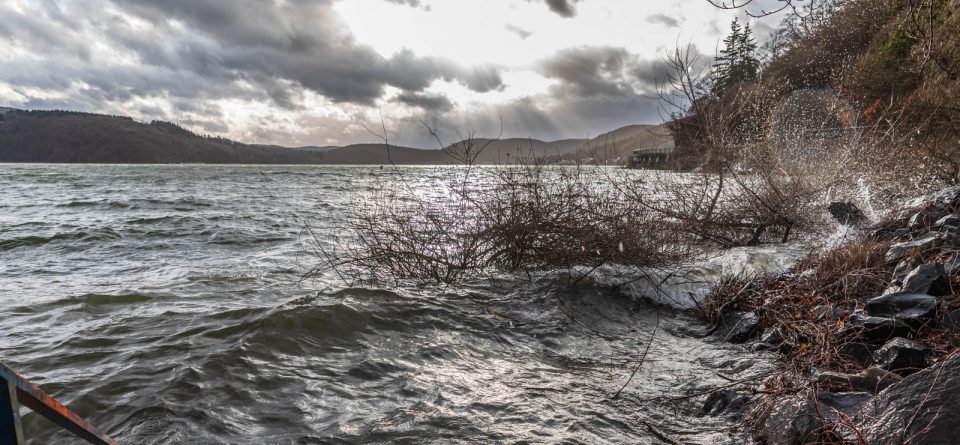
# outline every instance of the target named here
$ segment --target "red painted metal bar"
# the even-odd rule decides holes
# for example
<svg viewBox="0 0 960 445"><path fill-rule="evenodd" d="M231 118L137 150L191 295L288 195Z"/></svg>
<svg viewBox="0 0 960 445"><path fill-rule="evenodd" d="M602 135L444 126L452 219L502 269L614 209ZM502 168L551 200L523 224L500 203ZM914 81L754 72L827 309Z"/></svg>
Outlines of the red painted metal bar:
<svg viewBox="0 0 960 445"><path fill-rule="evenodd" d="M88 442L97 445L118 445L120 444L75 413L45 393L36 386L2 364L0 364L0 381L5 389L9 388L6 393L15 393L15 397L10 401L13 411L17 411L16 402L20 403ZM14 417L17 424L14 428L14 434L20 435L19 417L15 412ZM3 429L0 433L7 432L7 420L0 418ZM18 441L11 443L18 445L23 443L22 435L13 439ZM5 441L0 436L0 445L7 445ZM0 414L2 414L3 407L0 407Z"/></svg>

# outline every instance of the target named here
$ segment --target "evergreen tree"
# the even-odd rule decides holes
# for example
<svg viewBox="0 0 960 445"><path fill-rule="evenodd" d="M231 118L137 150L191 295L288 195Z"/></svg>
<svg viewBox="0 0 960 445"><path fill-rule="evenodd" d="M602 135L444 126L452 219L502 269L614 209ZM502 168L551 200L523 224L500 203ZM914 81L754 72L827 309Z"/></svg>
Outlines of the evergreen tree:
<svg viewBox="0 0 960 445"><path fill-rule="evenodd" d="M757 57L757 45L749 24L742 27L736 19L731 23L731 32L723 41L723 47L713 66L713 93L720 96L727 88L738 83L755 80L759 70L760 63Z"/></svg>

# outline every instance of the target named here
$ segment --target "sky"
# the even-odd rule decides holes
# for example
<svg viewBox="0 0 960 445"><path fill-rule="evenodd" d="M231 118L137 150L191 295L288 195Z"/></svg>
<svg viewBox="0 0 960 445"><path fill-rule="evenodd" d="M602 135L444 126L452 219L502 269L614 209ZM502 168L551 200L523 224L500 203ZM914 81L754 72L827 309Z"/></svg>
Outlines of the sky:
<svg viewBox="0 0 960 445"><path fill-rule="evenodd" d="M429 148L437 145L423 124L438 129L443 141L459 132L484 136L527 137L548 140L592 137L624 125L661 122L661 110L655 98L657 86L667 74L663 58L676 47L689 45L709 60L734 16L747 21L743 12L720 10L701 0L0 0L0 106L34 109L63 109L129 116L142 121L166 120L201 133L252 143L325 146L378 141L370 132L386 128L391 143ZM776 18L753 23L761 38Z"/></svg>

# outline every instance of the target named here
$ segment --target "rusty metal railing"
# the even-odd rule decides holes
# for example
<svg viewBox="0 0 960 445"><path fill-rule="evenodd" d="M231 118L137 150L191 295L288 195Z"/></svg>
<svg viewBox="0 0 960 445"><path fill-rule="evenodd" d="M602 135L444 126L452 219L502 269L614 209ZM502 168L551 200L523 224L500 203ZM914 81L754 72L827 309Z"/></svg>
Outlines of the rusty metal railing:
<svg viewBox="0 0 960 445"><path fill-rule="evenodd" d="M4 365L0 362L0 445L24 445L23 433L19 413L21 405L27 407L77 436L92 444L99 445L118 445L120 444L62 404L45 393L38 387Z"/></svg>

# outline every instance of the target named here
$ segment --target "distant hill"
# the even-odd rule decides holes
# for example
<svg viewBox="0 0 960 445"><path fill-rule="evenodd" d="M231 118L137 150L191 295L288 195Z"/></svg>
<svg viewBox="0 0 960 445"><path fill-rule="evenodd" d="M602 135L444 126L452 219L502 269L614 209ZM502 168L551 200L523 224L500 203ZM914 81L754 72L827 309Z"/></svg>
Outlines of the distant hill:
<svg viewBox="0 0 960 445"><path fill-rule="evenodd" d="M225 139L199 136L172 123L157 121L147 124L137 122L127 117L109 116L74 112L17 110L3 114L0 123L0 162L99 163L319 163L318 154L284 148L246 145Z"/></svg>
<svg viewBox="0 0 960 445"><path fill-rule="evenodd" d="M577 154L578 158L592 157L600 161L613 161L618 158L623 162L628 159L633 149L658 148L674 148L674 139L665 125L629 125L600 135L592 139L578 150Z"/></svg>
<svg viewBox="0 0 960 445"><path fill-rule="evenodd" d="M287 148L278 146L245 144L222 138L201 136L169 122L157 121L142 123L127 117L63 111L26 111L0 107L0 162L99 163L203 163L226 164L253 163L274 164L352 164L381 165L390 163L416 165L457 163L446 151L457 152L463 145L455 144L445 150L430 150L393 146L388 151L384 144L358 144L341 147L332 146ZM594 140L572 139L549 142L531 139L473 140L476 146L487 145L477 158L477 162L486 164L510 162L518 157L543 157L554 160L581 156L600 141ZM643 139L642 131L626 127L607 134L616 134L617 140Z"/></svg>

